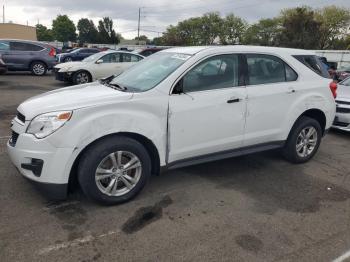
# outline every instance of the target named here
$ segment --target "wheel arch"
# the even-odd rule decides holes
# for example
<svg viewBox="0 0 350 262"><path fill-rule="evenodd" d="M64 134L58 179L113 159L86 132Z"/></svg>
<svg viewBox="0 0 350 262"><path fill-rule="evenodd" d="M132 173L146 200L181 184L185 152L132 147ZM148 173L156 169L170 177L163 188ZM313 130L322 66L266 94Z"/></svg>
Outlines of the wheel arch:
<svg viewBox="0 0 350 262"><path fill-rule="evenodd" d="M119 132L117 133L109 134L101 137L91 142L82 149L77 156L74 161L69 174L69 178L68 182L69 186L69 190L72 191L78 184L77 174L78 168L79 163L82 156L86 151L100 141L107 138L112 137L125 136L134 139L139 142L145 147L151 158L152 163L151 174L154 175L159 175L160 171L160 159L158 150L154 143L149 139L141 134L129 132Z"/></svg>
<svg viewBox="0 0 350 262"><path fill-rule="evenodd" d="M297 122L301 117L306 116L316 120L320 125L322 130L322 135L325 135L326 131L326 121L327 123L326 114L321 110L316 108L312 108L305 111L301 114L299 116L294 122L289 132L288 138L289 137L294 127Z"/></svg>

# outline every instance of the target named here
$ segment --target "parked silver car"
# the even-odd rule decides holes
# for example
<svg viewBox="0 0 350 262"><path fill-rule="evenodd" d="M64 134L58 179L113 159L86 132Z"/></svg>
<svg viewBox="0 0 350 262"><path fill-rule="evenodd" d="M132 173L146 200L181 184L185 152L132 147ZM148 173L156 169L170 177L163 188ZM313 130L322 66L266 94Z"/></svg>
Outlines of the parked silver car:
<svg viewBox="0 0 350 262"><path fill-rule="evenodd" d="M339 129L350 132L350 77L349 77L344 80L338 84L336 103L337 105L336 112L336 116L333 124L333 128Z"/></svg>
<svg viewBox="0 0 350 262"><path fill-rule="evenodd" d="M52 69L57 62L55 58L56 54L56 50L51 46L47 44L39 42L33 41L18 40L4 39L0 39L0 54L7 67L7 70L12 71L31 71L35 75L41 76L46 74L47 70Z"/></svg>

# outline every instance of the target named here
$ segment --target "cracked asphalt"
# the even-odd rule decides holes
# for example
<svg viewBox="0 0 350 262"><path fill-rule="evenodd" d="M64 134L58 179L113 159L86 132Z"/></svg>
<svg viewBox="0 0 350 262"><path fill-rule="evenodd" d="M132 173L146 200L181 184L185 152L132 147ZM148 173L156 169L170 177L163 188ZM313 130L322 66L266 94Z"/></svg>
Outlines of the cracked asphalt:
<svg viewBox="0 0 350 262"><path fill-rule="evenodd" d="M46 199L26 180L13 167L6 152L6 142L10 133L9 125L19 103L28 97L66 86L54 80L53 76L35 77L25 73L0 76L0 261L202 261L331 261L350 250L350 134L332 130L324 139L318 153L311 162L301 165L294 165L285 161L277 151L273 151L198 165L166 172L157 177L152 177L147 186L135 200L119 206L104 207L88 201L78 189L64 202L53 202Z"/></svg>

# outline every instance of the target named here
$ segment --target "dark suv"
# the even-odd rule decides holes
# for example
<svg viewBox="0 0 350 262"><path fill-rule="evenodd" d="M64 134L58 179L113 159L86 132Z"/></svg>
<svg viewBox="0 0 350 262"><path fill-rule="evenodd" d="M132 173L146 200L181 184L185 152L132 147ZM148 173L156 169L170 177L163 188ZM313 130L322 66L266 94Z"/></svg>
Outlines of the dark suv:
<svg viewBox="0 0 350 262"><path fill-rule="evenodd" d="M55 49L51 46L46 44L34 41L18 40L4 39L0 39L0 53L2 60L6 63L8 71L31 71L35 75L41 76L46 74L47 70L52 69L56 63L55 57L56 53Z"/></svg>
<svg viewBox="0 0 350 262"><path fill-rule="evenodd" d="M81 61L87 57L91 56L92 55L101 51L102 50L100 50L96 48L78 48L66 53L62 53L57 55L57 62L61 63L64 62Z"/></svg>

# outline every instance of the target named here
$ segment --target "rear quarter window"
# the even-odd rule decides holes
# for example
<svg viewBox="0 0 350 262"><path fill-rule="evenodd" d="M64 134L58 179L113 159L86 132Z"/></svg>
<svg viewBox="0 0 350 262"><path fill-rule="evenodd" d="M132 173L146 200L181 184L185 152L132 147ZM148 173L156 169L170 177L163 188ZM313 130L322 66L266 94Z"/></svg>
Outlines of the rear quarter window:
<svg viewBox="0 0 350 262"><path fill-rule="evenodd" d="M40 51L44 49L44 48L38 45L28 43L18 42L10 42L10 49L14 51Z"/></svg>
<svg viewBox="0 0 350 262"><path fill-rule="evenodd" d="M314 55L294 55L293 57L310 69L319 75L325 78L330 78L330 74L328 73L327 66L322 62L320 58Z"/></svg>

